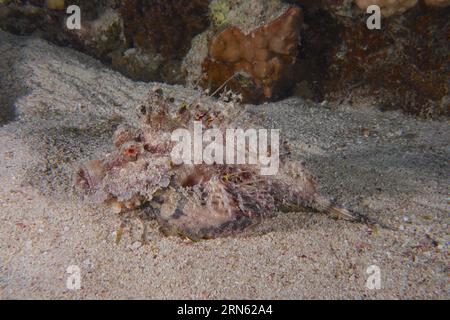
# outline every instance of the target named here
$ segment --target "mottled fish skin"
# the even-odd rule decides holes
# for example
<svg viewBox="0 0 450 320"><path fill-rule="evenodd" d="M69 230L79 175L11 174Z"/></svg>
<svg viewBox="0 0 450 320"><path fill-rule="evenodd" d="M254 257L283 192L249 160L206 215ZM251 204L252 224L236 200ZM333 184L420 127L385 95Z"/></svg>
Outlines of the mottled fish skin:
<svg viewBox="0 0 450 320"><path fill-rule="evenodd" d="M271 176L261 176L259 165L173 165L170 154L175 143L170 140L173 130L181 128L192 130L194 121L201 121L205 129L214 128L224 132L229 128L236 128L244 109L232 98L227 102L203 96L191 103L181 102L165 96L160 88L154 88L138 109L140 116L138 128L123 126L119 127L113 137L114 151L100 160L94 160L82 165L75 175L75 184L87 199L96 202L106 202L114 205L117 211L139 208L150 209L166 234L185 236L194 240L205 239L235 235L247 229L281 209L297 211L306 208L318 211L339 214L348 219L357 218L348 211L335 205L330 200L317 193L315 181L300 162L290 160L289 155L280 155L280 168L278 174Z"/></svg>

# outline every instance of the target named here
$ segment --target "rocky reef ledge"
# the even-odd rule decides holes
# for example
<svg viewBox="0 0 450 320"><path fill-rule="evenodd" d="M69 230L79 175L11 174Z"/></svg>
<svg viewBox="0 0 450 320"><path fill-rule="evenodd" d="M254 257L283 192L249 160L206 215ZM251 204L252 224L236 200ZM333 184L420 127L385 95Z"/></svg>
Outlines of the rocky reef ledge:
<svg viewBox="0 0 450 320"><path fill-rule="evenodd" d="M221 298L225 299L364 298L448 298L448 206L447 202L450 134L447 121L423 121L396 111L381 112L374 108L359 104L356 108L343 104L339 107L308 102L298 97L258 106L245 106L248 116L260 119L263 126L279 128L293 146L293 156L303 161L318 179L323 193L336 196L339 202L395 227L395 230L369 228L364 225L332 220L326 216L307 211L278 215L263 222L251 235L193 243L176 237L165 237L159 233L155 224L140 217L139 212L120 216L105 207L84 205L72 192L72 175L78 164L109 151L112 133L120 123L134 122L136 104L153 84L132 81L89 57L73 50L59 47L37 38L20 37L0 32L0 100L2 113L0 125L0 298L10 299L25 298L149 298L166 299ZM82 269L82 291L66 290L67 268L75 264ZM382 274L382 290L368 290L366 269L372 265L380 266ZM181 86L160 85L163 90L177 97L194 97L196 92Z"/></svg>
<svg viewBox="0 0 450 320"><path fill-rule="evenodd" d="M201 86L213 92L224 85L242 94L246 102L261 103L296 96L316 102L360 104L362 98L383 110L399 109L426 118L450 115L448 41L450 0L245 0L144 0L26 0L22 1L2 0L0 4L0 29L20 35L34 34L58 44L71 47L95 57L134 80ZM65 26L67 15L65 9L70 5L79 5L82 16L81 30L68 30ZM381 30L368 30L366 9L374 3L381 8Z"/></svg>

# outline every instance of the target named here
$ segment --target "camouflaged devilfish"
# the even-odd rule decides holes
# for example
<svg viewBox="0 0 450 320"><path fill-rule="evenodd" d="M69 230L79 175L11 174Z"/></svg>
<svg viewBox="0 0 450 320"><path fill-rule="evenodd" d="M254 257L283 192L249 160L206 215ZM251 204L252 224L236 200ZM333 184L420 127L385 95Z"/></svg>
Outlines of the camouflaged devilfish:
<svg viewBox="0 0 450 320"><path fill-rule="evenodd" d="M237 102L233 99L222 99L218 100L203 96L190 103L177 101L164 95L160 88L151 91L143 104L139 107L140 119L138 128L120 126L114 134L115 151L99 160L93 160L82 165L76 173L75 184L89 200L108 203L118 212L129 209L142 208L151 211L164 230L171 234L178 234L194 239L204 239L232 235L244 230L280 210L297 211L301 208L308 208L321 212L326 212L352 220L360 219L345 209L334 205L332 201L318 194L314 180L299 162L293 161L285 154L281 155L278 174L270 176L261 176L259 165L205 165L174 165L170 154L176 142L171 141L171 135L174 130L182 128L192 130L194 121L201 121L205 129L214 128L223 132L228 128L236 128L238 120L242 118L243 107L236 108Z"/></svg>

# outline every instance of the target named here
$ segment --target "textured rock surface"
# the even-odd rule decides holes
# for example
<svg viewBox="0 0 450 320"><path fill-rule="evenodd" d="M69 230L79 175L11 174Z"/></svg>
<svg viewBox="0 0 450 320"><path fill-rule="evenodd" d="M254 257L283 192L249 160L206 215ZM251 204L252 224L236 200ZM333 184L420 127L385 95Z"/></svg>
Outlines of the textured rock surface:
<svg viewBox="0 0 450 320"><path fill-rule="evenodd" d="M117 4L117 0L74 0L69 3L80 6L82 17L81 15L82 30L68 30L65 25L66 13L65 9L69 4L63 1L56 1L47 2L43 0L31 0L29 1L23 1L19 3L12 1L6 5L0 5L0 28L21 35L34 34L56 43L69 46L85 52L103 61L110 62L112 52L119 49L124 46L124 38L122 32L122 22L116 10ZM65 4L60 9L61 2Z"/></svg>
<svg viewBox="0 0 450 320"><path fill-rule="evenodd" d="M321 1L305 0L231 0L197 1L177 0L165 1L75 0L71 2L80 5L83 13L83 30L69 33L64 27L65 10L48 10L45 0L20 1L4 1L0 3L0 27L16 34L36 34L59 44L70 46L100 59L134 80L148 81L157 80L169 83L187 83L213 89L218 87L238 70L247 76L238 76L227 84L242 93L256 103L292 94L318 102L325 100L338 104L345 100L351 103L354 92L372 98L373 104L386 109L400 109L426 117L450 115L448 42L450 0L397 0L393 1L377 0L325 0ZM240 56L239 62L222 59L224 55L236 51L236 43L249 45L247 41L236 41L237 36L231 36L238 29L244 34L268 25L286 12L290 5L301 6L305 22L301 30L296 30L296 35L301 34L301 44L287 56L266 52L251 64ZM365 10L370 3L382 6L382 31L367 29ZM228 38L223 53L219 53L216 61L210 51L211 46ZM259 48L252 46L243 48L237 52L256 53ZM296 52L295 63L286 63L284 59L292 62ZM287 46L291 46L293 41L287 41ZM62 2L54 0L52 5Z"/></svg>
<svg viewBox="0 0 450 320"><path fill-rule="evenodd" d="M189 48L193 37L207 28L209 23L208 18L208 0L181 1L177 0L162 1L158 0L144 1L126 0L120 8L121 15L124 21L124 31L127 41L131 42L136 48L141 48L146 51L159 53L168 58L181 58L185 55Z"/></svg>
<svg viewBox="0 0 450 320"><path fill-rule="evenodd" d="M225 84L234 91L241 93L246 101L257 103L280 98L290 93L295 77L292 70L296 62L299 50L300 28L302 21L301 10L293 6L280 16L266 25L246 33L235 26L226 29L214 37L209 45L209 53L202 64L203 68L202 83L213 92Z"/></svg>
<svg viewBox="0 0 450 320"><path fill-rule="evenodd" d="M295 72L298 76L298 85L294 92L297 96L311 97L315 100L326 100L338 104L344 101L357 104L354 96L363 96L372 99L373 105L381 106L384 110L397 108L426 117L450 114L449 91L449 67L448 54L449 50L448 33L450 26L448 18L449 8L433 8L420 4L399 15L383 18L381 31L366 29L366 20L361 11L347 1L328 2L293 1L305 7L305 27L302 33L302 45Z"/></svg>
<svg viewBox="0 0 450 320"><path fill-rule="evenodd" d="M124 33L128 47L134 48L143 55L158 60L158 73L146 77L133 70L125 73L139 80L161 80L171 83L181 83L181 62L190 47L192 38L207 28L209 24L208 13L209 0L171 0L167 1L155 0L147 1L125 0L120 7L120 12L124 26ZM125 61L128 66L134 62ZM173 69L167 72L167 68Z"/></svg>
<svg viewBox="0 0 450 320"><path fill-rule="evenodd" d="M400 14L413 7L417 5L418 0L397 0L391 1L393 0L355 0L358 7L365 11L370 5L377 5L381 8L381 12L383 16L388 17L395 14Z"/></svg>
<svg viewBox="0 0 450 320"><path fill-rule="evenodd" d="M449 72L450 64L448 58L450 45L447 40L450 23L448 19L449 8L436 11L431 9L415 7L399 18L383 19L383 28L379 31L371 31L356 24L350 27L340 29L339 36L342 42L332 50L332 67L330 68L326 85L330 92L336 91L340 95L351 95L355 88L368 96L372 96L385 109L399 108L427 117L442 114L450 115L449 83L450 77Z"/></svg>
<svg viewBox="0 0 450 320"><path fill-rule="evenodd" d="M72 173L79 164L110 150L112 133L119 123L134 122L134 104L142 99L151 85L132 81L103 67L100 63L71 50L56 47L41 40L13 37L0 31L0 101L9 121L1 120L0 130L0 297L5 298L220 298L232 299L279 298L435 298L448 299L448 213L447 195L449 164L449 127L446 121L421 121L397 112L380 112L362 105L332 109L295 98L256 107L249 106L248 112L256 118L270 119L260 125L278 128L293 145L293 155L304 160L318 179L324 193L335 195L340 202L399 228L395 231L382 229L370 230L363 225L331 220L326 216L307 212L280 214L264 223L250 236L193 243L172 237L163 237L151 223L138 218L140 214L118 216L106 208L83 205L72 193ZM382 290L366 290L367 267L374 264L382 269ZM82 272L82 289L74 292L66 289L68 265L78 265ZM196 93L179 86L162 86L176 97L187 97ZM142 233L147 229L146 245L141 245Z"/></svg>
<svg viewBox="0 0 450 320"><path fill-rule="evenodd" d="M36 1L26 1L22 4L10 3L6 6L0 3L0 27L11 32L22 34L36 33L47 39L59 44L68 45L89 54L110 64L117 70L134 79L143 81L160 80L170 83L177 83L182 82L180 67L182 59L189 48L192 37L204 30L208 25L208 0L191 1L185 0L160 1L110 0L78 0L65 3L63 10L57 9L52 5L60 5L60 1L49 4L44 1ZM80 5L82 17L82 29L70 31L65 28L65 8L71 4Z"/></svg>
<svg viewBox="0 0 450 320"><path fill-rule="evenodd" d="M209 6L211 25L206 31L194 38L190 49L183 61L183 70L188 84L199 84L214 91L235 74L244 76L238 76L226 83L233 89L242 93L246 99L255 102L267 101L277 95L286 95L293 83L293 77L285 72L285 66L294 64L298 51L301 20L301 12L294 11L287 12L291 5L278 0L267 1L263 0L244 1L232 0L213 0ZM270 53L269 42L273 41L275 36L281 36L275 43L287 46L282 50L291 49L285 58L286 62L274 57L280 53ZM258 43L251 37L257 35ZM280 72L274 72L275 64ZM286 29L280 29L281 25L285 25ZM260 51L256 58L255 51ZM269 62L273 57L275 61Z"/></svg>
<svg viewBox="0 0 450 320"><path fill-rule="evenodd" d="M401 14L410 9L416 6L420 2L417 0L355 0L355 2L359 8L365 11L370 5L377 5L381 8L381 12L383 16L388 17L397 14ZM427 6L436 7L446 7L450 5L450 0L425 0L424 2Z"/></svg>
<svg viewBox="0 0 450 320"><path fill-rule="evenodd" d="M448 0L425 0L425 3L430 6L437 7L446 7L450 5L450 1Z"/></svg>

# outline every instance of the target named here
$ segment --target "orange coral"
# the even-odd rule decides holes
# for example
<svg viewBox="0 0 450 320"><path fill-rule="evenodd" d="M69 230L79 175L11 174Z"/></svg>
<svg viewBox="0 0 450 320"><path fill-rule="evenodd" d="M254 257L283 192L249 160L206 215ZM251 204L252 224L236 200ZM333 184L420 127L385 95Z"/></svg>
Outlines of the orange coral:
<svg viewBox="0 0 450 320"><path fill-rule="evenodd" d="M252 102L260 102L279 97L287 93L293 84L292 68L295 64L298 53L298 46L300 27L302 23L302 16L301 9L297 7L290 7L284 14L270 23L246 34L236 27L231 27L223 31L212 40L209 47L209 54L202 65L205 75L204 84L214 90L232 78L227 84L230 88L243 94L245 100ZM243 80L238 78L237 74L242 75Z"/></svg>

